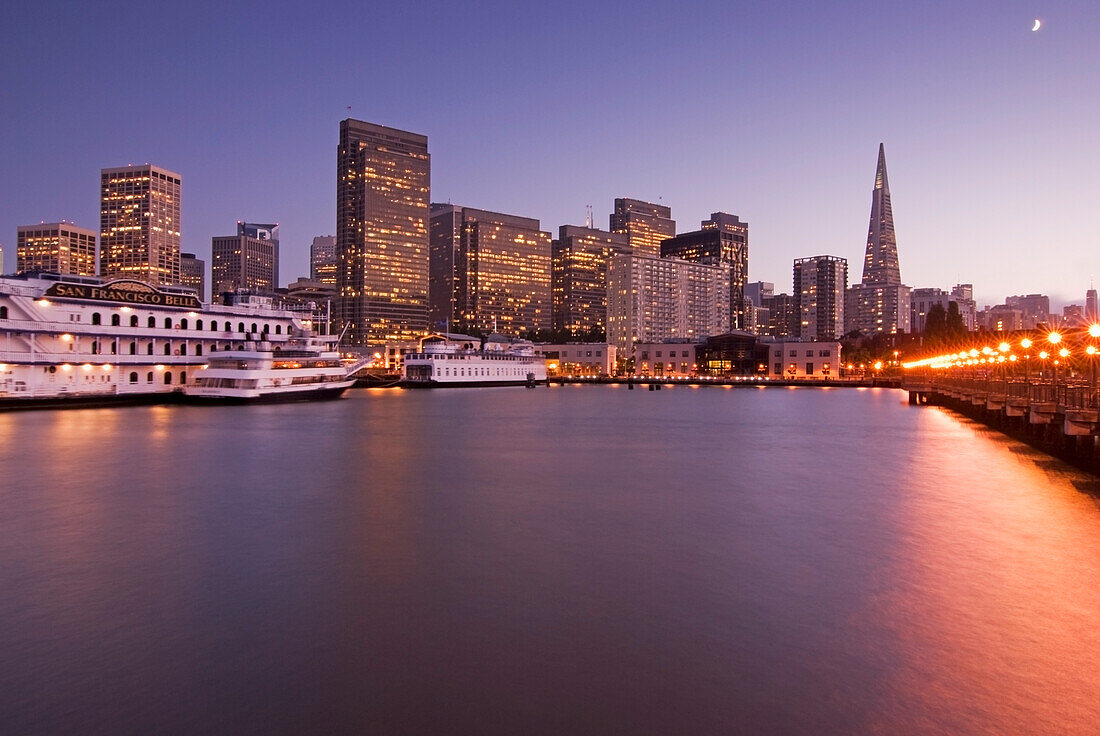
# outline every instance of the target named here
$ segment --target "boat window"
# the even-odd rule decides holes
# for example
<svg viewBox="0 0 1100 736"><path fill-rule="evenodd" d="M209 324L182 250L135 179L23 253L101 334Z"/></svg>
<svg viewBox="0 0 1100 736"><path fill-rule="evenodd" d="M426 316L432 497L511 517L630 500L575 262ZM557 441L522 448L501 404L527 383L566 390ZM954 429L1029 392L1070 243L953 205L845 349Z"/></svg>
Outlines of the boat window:
<svg viewBox="0 0 1100 736"><path fill-rule="evenodd" d="M94 325L101 325L101 314L98 312L93 312L91 322Z"/></svg>
<svg viewBox="0 0 1100 736"><path fill-rule="evenodd" d="M164 354L167 355L171 355L171 345L170 343L166 343L164 347Z"/></svg>
<svg viewBox="0 0 1100 736"><path fill-rule="evenodd" d="M152 341L151 340L147 347L147 354L152 355L154 351L154 346Z"/></svg>
<svg viewBox="0 0 1100 736"><path fill-rule="evenodd" d="M181 329L188 329L189 325L189 323L187 319L182 319L179 325Z"/></svg>
<svg viewBox="0 0 1100 736"><path fill-rule="evenodd" d="M201 356L203 353L203 346L200 344L196 346L195 350L195 354Z"/></svg>
<svg viewBox="0 0 1100 736"><path fill-rule="evenodd" d="M133 327L137 327L138 325L138 319L137 315L132 315L130 318L130 326Z"/></svg>
<svg viewBox="0 0 1100 736"><path fill-rule="evenodd" d="M155 317L151 316L148 319L148 327L153 328L156 326L156 322Z"/></svg>
<svg viewBox="0 0 1100 736"><path fill-rule="evenodd" d="M98 341L93 341L91 345L91 350L92 354L98 354L100 346Z"/></svg>
<svg viewBox="0 0 1100 736"><path fill-rule="evenodd" d="M275 332L275 334L281 334L281 325L276 325Z"/></svg>
<svg viewBox="0 0 1100 736"><path fill-rule="evenodd" d="M217 322L213 320L212 320L210 324L210 331L217 331Z"/></svg>
<svg viewBox="0 0 1100 736"><path fill-rule="evenodd" d="M231 323L227 321L224 324L224 331L226 332L230 332L232 328L231 327Z"/></svg>
<svg viewBox="0 0 1100 736"><path fill-rule="evenodd" d="M251 323L251 328L250 332L254 333L257 332L257 324L255 323Z"/></svg>
<svg viewBox="0 0 1100 736"><path fill-rule="evenodd" d="M167 371L166 371L164 375L164 382L167 386L168 385L172 383L172 376L171 372Z"/></svg>
<svg viewBox="0 0 1100 736"><path fill-rule="evenodd" d="M204 323L201 319L196 321L196 330L200 330L199 331L203 330L204 327Z"/></svg>
<svg viewBox="0 0 1100 736"><path fill-rule="evenodd" d="M265 323L262 327L262 332L265 334L269 332L269 329L270 325Z"/></svg>
<svg viewBox="0 0 1100 736"><path fill-rule="evenodd" d="M245 326L243 322L239 322L241 323L238 323L238 327L237 331L243 333L245 330Z"/></svg>
<svg viewBox="0 0 1100 736"><path fill-rule="evenodd" d="M180 372L180 376L179 380L180 384L185 384L186 382L186 372Z"/></svg>
<svg viewBox="0 0 1100 736"><path fill-rule="evenodd" d="M165 318L164 321L164 328L168 329L172 327L172 325L171 318Z"/></svg>
<svg viewBox="0 0 1100 736"><path fill-rule="evenodd" d="M187 353L187 344L182 344L179 350L179 354L182 355L186 355Z"/></svg>
<svg viewBox="0 0 1100 736"><path fill-rule="evenodd" d="M121 322L121 318L119 314L112 314L111 321L111 326L120 326Z"/></svg>
<svg viewBox="0 0 1100 736"><path fill-rule="evenodd" d="M131 342L129 345L129 352L131 355L135 355L137 350L137 347L136 342Z"/></svg>
<svg viewBox="0 0 1100 736"><path fill-rule="evenodd" d="M132 383L137 383L138 381L138 373L136 372L131 372L129 375L129 382Z"/></svg>
<svg viewBox="0 0 1100 736"><path fill-rule="evenodd" d="M8 306L0 306L0 319L8 319Z"/></svg>
<svg viewBox="0 0 1100 736"><path fill-rule="evenodd" d="M153 381L153 371L148 371L146 379L149 384Z"/></svg>

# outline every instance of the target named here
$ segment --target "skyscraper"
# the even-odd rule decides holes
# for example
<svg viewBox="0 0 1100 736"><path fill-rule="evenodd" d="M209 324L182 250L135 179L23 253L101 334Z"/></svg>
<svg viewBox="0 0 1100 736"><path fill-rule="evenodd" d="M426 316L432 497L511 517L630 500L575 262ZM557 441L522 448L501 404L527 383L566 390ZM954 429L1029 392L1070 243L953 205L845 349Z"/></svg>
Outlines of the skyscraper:
<svg viewBox="0 0 1100 736"><path fill-rule="evenodd" d="M355 346L420 337L428 327L430 159L426 136L352 119L342 120L337 156L337 253L338 321L347 328L345 341Z"/></svg>
<svg viewBox="0 0 1100 736"><path fill-rule="evenodd" d="M246 288L261 293L274 293L276 288L277 240L255 237L240 232L238 227L238 234L231 236L217 236L212 239L211 281L213 294L220 294Z"/></svg>
<svg viewBox="0 0 1100 736"><path fill-rule="evenodd" d="M279 223L252 223L237 221L237 234L246 236L256 240L265 241L270 245L271 255L271 291L279 287Z"/></svg>
<svg viewBox="0 0 1100 736"><path fill-rule="evenodd" d="M910 325L910 288L902 285L884 149L884 145L880 143L866 247L862 283L854 285L845 293L845 332L857 330L865 334L908 332Z"/></svg>
<svg viewBox="0 0 1100 736"><path fill-rule="evenodd" d="M21 226L17 227L16 255L18 272L33 271L46 271L60 274L92 276L96 275L96 233L66 222Z"/></svg>
<svg viewBox="0 0 1100 736"><path fill-rule="evenodd" d="M607 271L611 256L632 252L627 234L563 224L559 229L559 238L553 242L553 329L572 339L605 339L607 311Z"/></svg>
<svg viewBox="0 0 1100 736"><path fill-rule="evenodd" d="M449 330L453 327L457 329L461 321L457 304L458 295L457 264L462 255L461 246L463 228L462 207L448 203L432 203L430 209L429 240L429 316L430 328L434 330Z"/></svg>
<svg viewBox="0 0 1100 736"><path fill-rule="evenodd" d="M142 166L130 166L101 169L100 275L107 277L128 277L154 284L180 284L180 215L181 175L159 167L147 164Z"/></svg>
<svg viewBox="0 0 1100 736"><path fill-rule="evenodd" d="M181 253L181 283L196 290L200 300L206 301L206 291L205 262L194 255L190 253Z"/></svg>
<svg viewBox="0 0 1100 736"><path fill-rule="evenodd" d="M1098 311L1097 289L1091 287L1086 291L1085 310L1085 318L1088 323L1092 324L1100 320L1100 311Z"/></svg>
<svg viewBox="0 0 1100 736"><path fill-rule="evenodd" d="M799 338L832 341L844 333L844 305L847 282L847 260L836 256L823 255L794 260L793 270L793 293L798 302Z"/></svg>
<svg viewBox="0 0 1100 736"><path fill-rule="evenodd" d="M610 231L627 235L632 252L640 254L660 255L661 241L676 235L675 221L671 219L671 211L669 207L629 198L616 198L614 202L614 211L610 216Z"/></svg>
<svg viewBox="0 0 1100 736"><path fill-rule="evenodd" d="M312 241L310 249L310 278L314 281L335 286L336 282L336 236L315 236Z"/></svg>
<svg viewBox="0 0 1100 736"><path fill-rule="evenodd" d="M662 241L660 255L664 258L678 258L693 262L714 265L726 265L730 267L730 329L745 329L744 315L745 305L744 287L748 277L748 223L740 220L738 216L718 212L711 215L711 219L702 222L700 230L681 234Z"/></svg>
<svg viewBox="0 0 1100 736"><path fill-rule="evenodd" d="M461 210L462 232L455 267L455 300L456 316L461 329L484 333L495 332L516 336L549 330L551 326L551 235L541 230L539 220L465 207Z"/></svg>

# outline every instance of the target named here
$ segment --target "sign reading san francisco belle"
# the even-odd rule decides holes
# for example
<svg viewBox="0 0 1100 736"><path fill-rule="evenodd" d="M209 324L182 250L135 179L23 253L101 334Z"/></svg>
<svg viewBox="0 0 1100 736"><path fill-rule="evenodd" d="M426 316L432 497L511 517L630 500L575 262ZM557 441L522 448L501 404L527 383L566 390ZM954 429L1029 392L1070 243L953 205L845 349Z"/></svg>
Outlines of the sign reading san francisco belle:
<svg viewBox="0 0 1100 736"><path fill-rule="evenodd" d="M100 301L130 304L192 309L197 310L202 308L201 302L196 296L162 291L148 284L133 280L118 280L98 285L59 282L49 287L43 296L59 298Z"/></svg>

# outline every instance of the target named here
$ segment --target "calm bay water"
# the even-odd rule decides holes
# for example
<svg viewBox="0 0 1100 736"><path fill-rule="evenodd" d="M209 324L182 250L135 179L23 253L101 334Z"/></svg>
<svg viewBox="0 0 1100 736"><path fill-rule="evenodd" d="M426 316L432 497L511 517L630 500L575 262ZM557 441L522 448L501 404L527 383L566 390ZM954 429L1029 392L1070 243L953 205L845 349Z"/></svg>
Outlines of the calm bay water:
<svg viewBox="0 0 1100 736"><path fill-rule="evenodd" d="M943 410L906 406L902 392L865 390L559 387L422 392L354 391L342 402L244 408L160 407L0 414L0 733L105 733L943 733L1096 733L1100 719L1100 482Z"/></svg>

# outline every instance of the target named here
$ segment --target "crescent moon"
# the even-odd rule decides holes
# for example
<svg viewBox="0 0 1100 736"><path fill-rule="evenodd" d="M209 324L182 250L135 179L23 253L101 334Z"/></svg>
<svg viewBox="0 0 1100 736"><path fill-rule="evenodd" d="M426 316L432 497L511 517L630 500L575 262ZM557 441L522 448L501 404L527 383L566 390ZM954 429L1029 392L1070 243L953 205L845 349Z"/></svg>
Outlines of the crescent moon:
<svg viewBox="0 0 1100 736"><path fill-rule="evenodd" d="M1031 29L1033 32L1039 30L1041 26L1041 22L1039 19L1035 19L1034 22L1033 28Z"/></svg>

